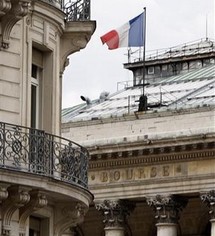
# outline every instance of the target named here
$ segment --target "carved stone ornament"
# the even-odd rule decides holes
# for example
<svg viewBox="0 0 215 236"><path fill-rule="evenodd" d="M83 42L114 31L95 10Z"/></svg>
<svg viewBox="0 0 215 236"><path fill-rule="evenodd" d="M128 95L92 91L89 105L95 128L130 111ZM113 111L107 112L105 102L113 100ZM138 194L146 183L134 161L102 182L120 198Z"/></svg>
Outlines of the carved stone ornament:
<svg viewBox="0 0 215 236"><path fill-rule="evenodd" d="M8 12L11 8L11 1L9 0L1 0L0 3L0 18Z"/></svg>
<svg viewBox="0 0 215 236"><path fill-rule="evenodd" d="M182 209L186 206L187 202L187 200L186 199L173 196L162 196L158 195L156 196L151 198L147 198L147 201L148 205L152 207L155 212L156 213L155 218L157 221L157 223L177 223L179 218L179 214Z"/></svg>
<svg viewBox="0 0 215 236"><path fill-rule="evenodd" d="M209 209L209 214L211 219L215 219L215 190L210 191L205 193L202 193L200 196L201 200L206 204Z"/></svg>
<svg viewBox="0 0 215 236"><path fill-rule="evenodd" d="M10 231L11 229L10 225L12 217L16 210L22 207L29 202L30 198L29 191L31 189L17 186L13 186L7 189L9 194L8 198L4 201L2 208L2 235L10 235Z"/></svg>
<svg viewBox="0 0 215 236"><path fill-rule="evenodd" d="M19 215L19 219L20 235L22 235L24 236L26 231L25 226L26 221L29 216L35 211L46 206L48 202L48 201L45 194L39 191L33 191L31 192L30 193L31 198L30 200L24 207L20 208Z"/></svg>
<svg viewBox="0 0 215 236"><path fill-rule="evenodd" d="M7 192L8 185L0 184L0 202L1 202L7 198L8 196L8 190Z"/></svg>
<svg viewBox="0 0 215 236"><path fill-rule="evenodd" d="M129 216L131 211L134 209L134 205L130 202L122 200L118 200L114 201L110 200L106 200L101 203L96 204L96 208L97 210L102 212L104 218L103 222L105 225L105 227L109 227L124 226L127 222L127 216Z"/></svg>
<svg viewBox="0 0 215 236"><path fill-rule="evenodd" d="M7 0L3 0L5 6L7 2L7 7L1 7L3 8L4 8L4 14L1 16L1 8L0 9L0 13L1 19L0 17L1 31L0 35L1 37L1 44L0 46L5 49L7 49L9 46L10 34L12 29L17 22L21 19L28 14L30 7L30 0L15 0L11 1L12 5L10 6L9 7L9 3ZM5 8L7 9L6 11Z"/></svg>
<svg viewBox="0 0 215 236"><path fill-rule="evenodd" d="M88 207L81 203L76 203L76 205L71 207L67 206L62 208L61 213L62 217L61 218L56 224L54 231L55 231L55 235L59 236L63 234L65 230L70 229L68 228L73 227L83 222L85 214L87 213Z"/></svg>

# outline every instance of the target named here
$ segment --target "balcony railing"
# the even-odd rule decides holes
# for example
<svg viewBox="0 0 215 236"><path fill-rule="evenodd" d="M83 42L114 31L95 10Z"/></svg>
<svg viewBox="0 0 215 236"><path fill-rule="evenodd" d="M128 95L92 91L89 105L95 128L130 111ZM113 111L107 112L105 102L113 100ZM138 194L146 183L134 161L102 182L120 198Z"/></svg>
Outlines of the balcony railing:
<svg viewBox="0 0 215 236"><path fill-rule="evenodd" d="M67 21L85 21L90 20L90 0L79 0L72 2L70 1L65 4L63 9L66 14L67 17L66 18Z"/></svg>
<svg viewBox="0 0 215 236"><path fill-rule="evenodd" d="M78 144L64 138L49 134L44 131L0 122L0 169L8 169L16 171L25 172L48 177L72 184L74 184L88 189L88 179L87 175L89 154L87 150Z"/></svg>
<svg viewBox="0 0 215 236"><path fill-rule="evenodd" d="M67 21L86 21L90 20L90 0L78 0L74 1L68 0L41 0L61 9L65 12Z"/></svg>

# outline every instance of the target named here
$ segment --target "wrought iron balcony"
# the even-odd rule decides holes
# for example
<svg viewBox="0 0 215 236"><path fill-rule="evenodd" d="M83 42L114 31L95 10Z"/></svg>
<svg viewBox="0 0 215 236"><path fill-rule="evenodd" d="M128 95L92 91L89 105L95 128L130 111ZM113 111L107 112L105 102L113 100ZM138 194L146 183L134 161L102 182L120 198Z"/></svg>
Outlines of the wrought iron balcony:
<svg viewBox="0 0 215 236"><path fill-rule="evenodd" d="M78 144L64 138L49 134L44 131L0 122L0 169L7 169L15 171L25 172L48 177L72 184L77 185L81 187L88 188L88 180L87 175L89 154L87 150Z"/></svg>
<svg viewBox="0 0 215 236"><path fill-rule="evenodd" d="M85 21L90 20L90 0L78 0L74 1L68 0L41 0L55 6L62 9L65 12L67 21Z"/></svg>
<svg viewBox="0 0 215 236"><path fill-rule="evenodd" d="M85 21L90 20L90 0L77 0L79 1L72 2L70 1L65 4L63 9L67 16L66 20L69 21Z"/></svg>

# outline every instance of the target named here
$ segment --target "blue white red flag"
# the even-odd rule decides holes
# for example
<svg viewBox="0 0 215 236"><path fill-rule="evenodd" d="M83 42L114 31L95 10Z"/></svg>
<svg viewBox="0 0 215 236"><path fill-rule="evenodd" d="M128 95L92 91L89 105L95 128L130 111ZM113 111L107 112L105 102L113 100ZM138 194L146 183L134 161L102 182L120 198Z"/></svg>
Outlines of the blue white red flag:
<svg viewBox="0 0 215 236"><path fill-rule="evenodd" d="M116 49L122 47L137 47L144 46L144 37L145 29L144 31L145 24L144 19L145 21L145 12L143 12L143 13L130 20L130 21L118 28L113 30L100 37L103 44L107 44L109 50Z"/></svg>

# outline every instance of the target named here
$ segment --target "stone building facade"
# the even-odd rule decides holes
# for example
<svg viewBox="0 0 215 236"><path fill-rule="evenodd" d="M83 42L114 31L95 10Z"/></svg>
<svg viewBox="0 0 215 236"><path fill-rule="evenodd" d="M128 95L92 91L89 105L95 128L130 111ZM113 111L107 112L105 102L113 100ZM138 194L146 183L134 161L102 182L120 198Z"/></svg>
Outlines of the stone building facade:
<svg viewBox="0 0 215 236"><path fill-rule="evenodd" d="M92 200L93 196L88 189L87 179L88 151L79 145L60 137L60 123L62 87L62 74L66 65L68 65L68 56L84 48L87 44L95 29L95 22L90 20L90 0L81 0L65 5L63 1L35 0L0 0L0 7L0 235L27 236L47 236L74 235L73 227L82 222Z"/></svg>
<svg viewBox="0 0 215 236"><path fill-rule="evenodd" d="M145 94L147 98L147 110L138 112L138 98L141 94L142 88L141 84L137 86L138 73L142 68L142 62L125 64L125 68L133 70L134 75L134 84L126 87L112 95L104 94L96 100L79 107L63 109L62 135L80 143L88 149L90 154L89 187L95 197L94 202L89 211L85 221L79 228L83 232L79 235L98 236L177 236L215 236L215 137L215 112L214 107L215 103L214 96L215 88L214 43L207 39L198 43L199 48L194 44L186 46L190 55L186 55L184 47L171 50L172 55L163 54L146 62L146 80L151 83L145 87ZM147 74L147 69L158 65L162 74L162 68L171 68L171 63L186 63L193 67L173 72L166 76ZM177 69L183 66L176 66Z"/></svg>

